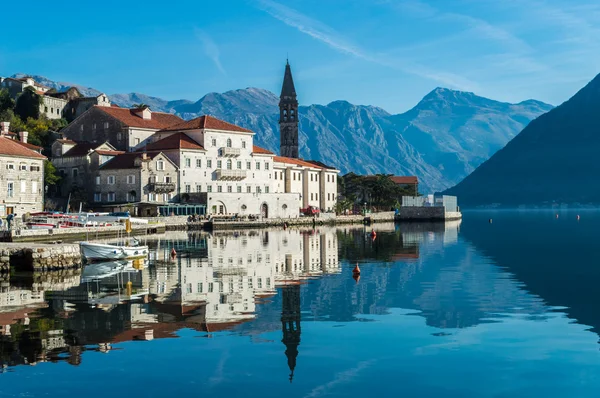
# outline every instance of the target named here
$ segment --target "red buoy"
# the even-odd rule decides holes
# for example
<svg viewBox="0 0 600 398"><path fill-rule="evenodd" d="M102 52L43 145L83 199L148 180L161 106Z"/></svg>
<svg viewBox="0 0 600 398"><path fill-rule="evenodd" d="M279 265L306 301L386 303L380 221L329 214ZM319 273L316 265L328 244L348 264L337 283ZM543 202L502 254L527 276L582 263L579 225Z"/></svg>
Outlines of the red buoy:
<svg viewBox="0 0 600 398"><path fill-rule="evenodd" d="M353 270L353 272L352 270L353 275L360 275L361 272L359 267L357 262L357 264Z"/></svg>
<svg viewBox="0 0 600 398"><path fill-rule="evenodd" d="M172 248L171 252L171 256L174 257L178 254L177 253L175 249L176 248Z"/></svg>
<svg viewBox="0 0 600 398"><path fill-rule="evenodd" d="M376 233L373 228L371 232L371 237L375 238L376 237Z"/></svg>

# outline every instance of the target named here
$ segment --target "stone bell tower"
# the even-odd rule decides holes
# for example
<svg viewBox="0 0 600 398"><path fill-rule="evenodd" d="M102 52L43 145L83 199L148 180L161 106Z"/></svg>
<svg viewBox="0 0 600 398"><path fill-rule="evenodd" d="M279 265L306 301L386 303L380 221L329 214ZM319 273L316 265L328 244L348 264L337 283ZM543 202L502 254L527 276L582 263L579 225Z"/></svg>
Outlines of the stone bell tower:
<svg viewBox="0 0 600 398"><path fill-rule="evenodd" d="M293 381L295 367L298 354L298 348L301 338L301 308L300 285L291 285L282 288L282 312L281 319L283 336L282 341L286 348L285 353L290 371L289 379L290 383Z"/></svg>
<svg viewBox="0 0 600 398"><path fill-rule="evenodd" d="M280 131L280 155L286 157L295 158L299 158L298 135L298 103L290 66L288 61L286 65L279 105L280 111L280 117L279 121Z"/></svg>

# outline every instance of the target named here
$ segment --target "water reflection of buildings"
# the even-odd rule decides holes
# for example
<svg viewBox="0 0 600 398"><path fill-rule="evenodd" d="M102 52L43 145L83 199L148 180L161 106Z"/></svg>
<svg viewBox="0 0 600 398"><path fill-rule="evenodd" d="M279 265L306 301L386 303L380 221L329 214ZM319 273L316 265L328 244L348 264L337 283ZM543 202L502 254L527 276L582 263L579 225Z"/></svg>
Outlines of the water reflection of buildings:
<svg viewBox="0 0 600 398"><path fill-rule="evenodd" d="M63 328L41 317L38 311L48 307L47 303L44 298L45 292L54 289L67 289L80 283L80 271L71 271L62 271L13 275L4 274L0 276L0 363L3 367L24 364L35 364L42 361L55 361L60 360L54 353L68 347L68 337ZM75 361L70 355L65 358L69 362Z"/></svg>
<svg viewBox="0 0 600 398"><path fill-rule="evenodd" d="M82 351L91 350L108 353L114 343L175 337L179 329L187 328L209 334L235 328L237 332L250 334L281 329L291 380L294 376L301 337L301 314L304 309L307 319L341 321L355 320L358 313L386 313L390 307L414 308L416 302L425 308L432 302L426 293L428 277L440 271L425 265L426 257L457 240L458 225L429 227L379 224L375 227L379 233L375 241L369 236L370 229L348 227L337 229L325 227L318 230L270 230L204 233L170 233L164 236L151 236L144 239L152 249L149 266L119 268L106 264L101 267L85 268L81 285L78 280L70 286L55 284L35 290L32 283L26 286L24 301L15 306L20 310L42 307L36 312L36 317L53 326L45 328L44 339L24 363L66 357L71 364L80 364ZM383 264L370 266L357 286L351 278L327 277L341 272L340 257L352 263L358 260ZM27 333L10 336L24 347L33 347L31 328L18 320L19 328ZM6 286L16 294L18 286L10 280ZM175 259L169 258L172 247L179 253ZM21 363L3 358L4 363ZM319 283L305 283L318 277Z"/></svg>

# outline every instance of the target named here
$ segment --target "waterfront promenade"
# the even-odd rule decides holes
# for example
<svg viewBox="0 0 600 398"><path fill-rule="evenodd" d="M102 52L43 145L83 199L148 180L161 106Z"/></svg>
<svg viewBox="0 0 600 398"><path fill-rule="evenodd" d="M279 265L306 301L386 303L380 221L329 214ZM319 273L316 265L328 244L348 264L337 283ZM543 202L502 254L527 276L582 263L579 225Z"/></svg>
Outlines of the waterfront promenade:
<svg viewBox="0 0 600 398"><path fill-rule="evenodd" d="M332 213L323 213L316 217L280 218L270 218L250 220L245 220L230 216L219 216L206 220L192 222L188 221L188 216L178 216L147 218L148 224L132 224L131 236L158 234L168 231L183 230L227 230L278 227L308 227L324 225L363 224L369 225L384 222L393 222L430 221L443 222L461 219L463 215L459 212L445 212L443 207L405 207L398 213L391 211L386 212L370 213L366 215L336 215ZM126 237L125 224L106 227L59 228L51 229L30 229L16 228L11 231L4 231L0 237L0 241L9 242L51 242L63 240L74 241Z"/></svg>

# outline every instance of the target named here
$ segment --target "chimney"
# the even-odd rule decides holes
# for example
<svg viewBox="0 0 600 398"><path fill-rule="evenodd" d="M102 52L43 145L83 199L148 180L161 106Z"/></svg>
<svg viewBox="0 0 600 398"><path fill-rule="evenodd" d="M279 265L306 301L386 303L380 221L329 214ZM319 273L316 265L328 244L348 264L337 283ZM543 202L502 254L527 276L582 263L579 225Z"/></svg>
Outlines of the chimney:
<svg viewBox="0 0 600 398"><path fill-rule="evenodd" d="M9 131L10 123L11 122L0 122L0 134L3 135L7 135Z"/></svg>
<svg viewBox="0 0 600 398"><path fill-rule="evenodd" d="M28 132L24 131L20 132L20 139L22 143L27 143L28 139Z"/></svg>

